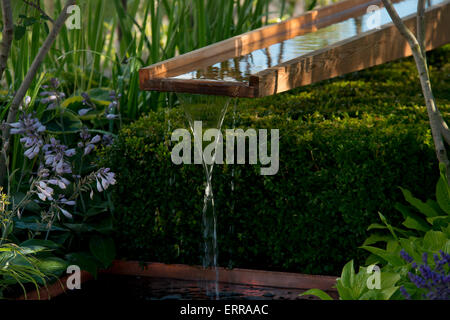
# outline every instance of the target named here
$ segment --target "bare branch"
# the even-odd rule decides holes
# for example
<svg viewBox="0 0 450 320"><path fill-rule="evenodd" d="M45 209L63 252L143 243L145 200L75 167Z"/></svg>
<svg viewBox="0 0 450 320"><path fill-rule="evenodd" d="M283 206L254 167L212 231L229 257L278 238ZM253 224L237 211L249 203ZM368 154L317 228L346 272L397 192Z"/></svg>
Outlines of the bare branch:
<svg viewBox="0 0 450 320"><path fill-rule="evenodd" d="M3 38L0 49L0 81L6 68L7 62L10 52L10 50L13 38L13 21L12 10L10 0L2 0L2 5L3 25Z"/></svg>
<svg viewBox="0 0 450 320"><path fill-rule="evenodd" d="M419 44L416 38L412 32L408 29L398 14L393 6L392 2L389 0L382 0L382 1L392 20L395 25L401 34L407 41L411 48L415 47L420 48Z"/></svg>
<svg viewBox="0 0 450 320"><path fill-rule="evenodd" d="M417 39L423 56L426 62L426 39L425 30L425 0L418 0L417 9Z"/></svg>
<svg viewBox="0 0 450 320"><path fill-rule="evenodd" d="M15 122L16 120L18 110L24 98L44 59L64 24L69 15L67 11L68 7L75 4L76 0L67 0L66 4L58 18L55 22L52 29L39 51L34 60L21 85L16 93L10 106L6 123L2 131L3 148L4 153L8 154L9 147L10 129L9 124ZM4 181L6 168L5 167L5 160L2 156L0 159L0 182Z"/></svg>
<svg viewBox="0 0 450 320"><path fill-rule="evenodd" d="M411 48L418 72L423 94L425 99L433 140L438 161L445 164L447 168L447 171L450 171L450 164L443 139L443 135L444 121L436 105L432 90L428 69L426 61L425 51L420 45L413 33L407 28L397 13L390 0L382 0L382 1L392 20L401 34L407 41ZM418 14L418 25L420 20L422 36L420 38L423 44L424 26L424 9L421 13L423 17L419 19L419 11ZM424 3L419 0L418 9L420 12L424 7Z"/></svg>
<svg viewBox="0 0 450 320"><path fill-rule="evenodd" d="M37 10L50 21L54 24L54 20L48 15L46 13L39 5L39 4L25 0L22 0L24 3L36 9Z"/></svg>

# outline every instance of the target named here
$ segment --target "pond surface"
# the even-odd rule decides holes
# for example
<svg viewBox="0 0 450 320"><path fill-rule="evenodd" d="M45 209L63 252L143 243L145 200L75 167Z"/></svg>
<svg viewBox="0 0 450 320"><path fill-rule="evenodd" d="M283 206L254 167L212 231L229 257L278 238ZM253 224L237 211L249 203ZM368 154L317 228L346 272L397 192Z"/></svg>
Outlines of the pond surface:
<svg viewBox="0 0 450 320"><path fill-rule="evenodd" d="M115 300L119 299L124 300L142 301L153 300L216 300L216 293L207 293L204 282L200 281L193 281L132 276L104 275L100 275L97 281L90 281L82 284L82 290L67 291L65 294L55 298L55 300L79 299L84 300L96 299L109 300ZM268 287L219 283L219 300L290 300L315 299L312 297L299 297L298 295L306 290L299 289L288 289ZM329 292L330 295L336 297L335 292Z"/></svg>
<svg viewBox="0 0 450 320"><path fill-rule="evenodd" d="M252 52L249 54L217 63L204 69L198 70L174 77L177 79L207 79L212 80L235 81L243 82L248 80L250 76L266 69L296 58L303 55L368 31L374 28L372 22L373 13L367 13L360 16L343 21L320 29L315 32L304 34L272 45ZM401 18L417 12L417 0L405 0L394 4L394 6ZM380 24L383 25L391 22L390 17L385 8L380 8ZM428 0L427 7L444 2L444 0Z"/></svg>

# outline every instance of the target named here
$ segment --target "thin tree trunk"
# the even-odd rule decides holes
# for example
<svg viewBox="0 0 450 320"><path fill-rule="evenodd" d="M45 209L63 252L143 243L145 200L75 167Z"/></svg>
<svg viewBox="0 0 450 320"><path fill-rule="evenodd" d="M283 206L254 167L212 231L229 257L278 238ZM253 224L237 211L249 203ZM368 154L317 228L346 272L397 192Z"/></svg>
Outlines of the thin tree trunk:
<svg viewBox="0 0 450 320"><path fill-rule="evenodd" d="M68 7L75 4L76 0L68 0L63 10L54 24L53 28L40 49L34 60L21 85L16 93L10 106L6 123L3 127L2 132L3 149L2 151L3 157L0 157L0 183L4 182L6 171L6 158L9 152L10 130L9 124L15 122L19 108L24 98L44 59L47 54L69 15L67 12Z"/></svg>
<svg viewBox="0 0 450 320"><path fill-rule="evenodd" d="M448 133L448 128L437 107L435 101L432 91L426 58L425 27L425 0L418 0L417 17L417 39L414 35L405 25L394 8L390 0L382 0L382 1L392 20L401 34L407 41L412 51L413 55L418 71L422 89L425 100L436 153L438 161L444 163L447 168L447 172L450 172L450 166L444 142L444 138L448 141L446 137L446 130ZM450 184L450 175L448 175L449 182Z"/></svg>
<svg viewBox="0 0 450 320"><path fill-rule="evenodd" d="M425 0L418 0L417 11L417 40L419 44L421 51L421 53L424 58L426 67L427 67L426 60L426 49L425 28Z"/></svg>
<svg viewBox="0 0 450 320"><path fill-rule="evenodd" d="M0 81L6 68L12 42L13 38L13 21L12 10L10 0L2 0L3 29L3 38L0 49Z"/></svg>

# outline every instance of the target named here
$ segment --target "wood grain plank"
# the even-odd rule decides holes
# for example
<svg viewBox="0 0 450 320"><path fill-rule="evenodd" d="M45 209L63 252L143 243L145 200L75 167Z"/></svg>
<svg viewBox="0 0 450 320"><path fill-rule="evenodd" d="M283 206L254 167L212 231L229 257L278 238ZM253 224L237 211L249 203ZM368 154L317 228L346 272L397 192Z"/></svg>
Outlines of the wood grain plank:
<svg viewBox="0 0 450 320"><path fill-rule="evenodd" d="M257 96L256 89L258 88L250 86L245 83L209 80L197 80L173 79L149 79L141 82L141 90L152 91L171 92L194 93L212 95L216 95L236 97L253 97Z"/></svg>
<svg viewBox="0 0 450 320"><path fill-rule="evenodd" d="M282 288L305 289L316 288L324 290L333 290L337 277L316 275L312 275L293 273L243 269L236 268L231 270L219 267L219 282L233 284L262 286ZM116 260L109 269L102 271L102 273L118 275L128 275L159 278L187 280L202 281L216 281L216 272L212 269L205 269L199 266L192 266L177 264L167 264L150 262L145 264L145 268L138 261L122 261Z"/></svg>

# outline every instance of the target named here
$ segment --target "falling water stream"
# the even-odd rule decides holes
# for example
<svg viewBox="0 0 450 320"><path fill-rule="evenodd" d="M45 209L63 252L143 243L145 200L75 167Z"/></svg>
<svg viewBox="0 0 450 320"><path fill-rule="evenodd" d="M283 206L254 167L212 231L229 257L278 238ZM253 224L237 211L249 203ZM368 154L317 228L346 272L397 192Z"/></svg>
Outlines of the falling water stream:
<svg viewBox="0 0 450 320"><path fill-rule="evenodd" d="M203 153L203 143L194 143L194 153L201 157L201 162L205 176L205 188L202 213L202 220L204 247L203 268L211 268L215 273L215 280L212 284L212 289L206 281L204 283L208 295L213 296L217 299L219 298L218 279L219 281L218 260L217 233L217 218L214 197L212 180L216 154L214 153L211 165L205 161ZM220 132L231 98L225 97L187 94L178 94L181 106L184 111L192 133L194 137L194 141L202 141L202 138L198 136L199 132L195 129L195 122L201 121L203 129L216 129ZM215 147L216 151L220 141L218 136L214 136Z"/></svg>

